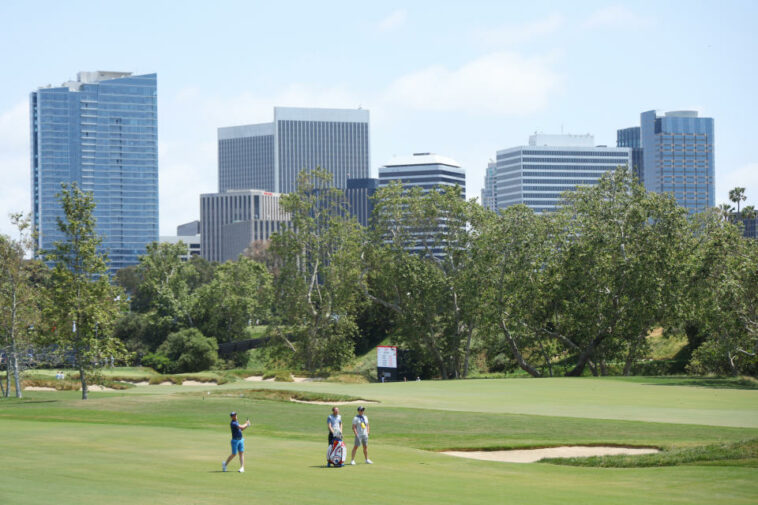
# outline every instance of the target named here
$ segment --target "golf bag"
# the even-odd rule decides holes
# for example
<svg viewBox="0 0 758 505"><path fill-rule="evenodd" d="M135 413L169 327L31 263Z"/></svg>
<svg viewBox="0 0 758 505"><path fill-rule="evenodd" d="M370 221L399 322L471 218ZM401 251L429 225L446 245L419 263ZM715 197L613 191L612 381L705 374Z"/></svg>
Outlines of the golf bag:
<svg viewBox="0 0 758 505"><path fill-rule="evenodd" d="M327 452L327 466L341 467L344 466L346 459L346 455L347 449L342 439L342 434L339 432L335 432L332 443L329 446Z"/></svg>

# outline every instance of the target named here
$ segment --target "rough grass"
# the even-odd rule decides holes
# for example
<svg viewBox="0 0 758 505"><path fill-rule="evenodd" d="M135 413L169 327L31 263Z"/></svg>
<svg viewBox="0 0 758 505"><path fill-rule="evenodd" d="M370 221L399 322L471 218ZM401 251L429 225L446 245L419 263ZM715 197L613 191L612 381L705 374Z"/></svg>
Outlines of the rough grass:
<svg viewBox="0 0 758 505"><path fill-rule="evenodd" d="M545 458L540 462L574 466L613 468L634 468L667 466L690 465L706 462L710 464L726 463L758 468L758 439L749 440L692 447L676 448L658 453L634 456L630 455L617 455L597 457L577 458Z"/></svg>
<svg viewBox="0 0 758 505"><path fill-rule="evenodd" d="M229 390L224 390L220 392L212 392L211 394L216 397L241 398L260 400L281 401L288 402L292 399L303 401L334 402L356 401L362 399L360 398L346 395L326 393L308 392L276 389L278 390L258 388L259 389Z"/></svg>

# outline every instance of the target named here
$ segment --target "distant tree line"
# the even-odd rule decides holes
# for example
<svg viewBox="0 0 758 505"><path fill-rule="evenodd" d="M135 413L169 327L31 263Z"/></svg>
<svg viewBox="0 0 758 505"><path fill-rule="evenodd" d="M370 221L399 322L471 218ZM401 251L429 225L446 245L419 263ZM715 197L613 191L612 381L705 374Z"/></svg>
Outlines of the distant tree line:
<svg viewBox="0 0 758 505"><path fill-rule="evenodd" d="M0 238L0 327L7 372L3 392L9 394L11 376L18 376L18 350L26 345L59 349L79 368L85 398L87 373L109 356L151 366L165 373L247 365L248 352L219 357L217 345L264 335L270 340L263 352L270 366L315 371L336 370L387 338L408 351L415 372L426 377L463 378L477 372L511 372L519 369L535 377L562 375L655 373L639 362L648 352L650 331L662 326L665 335L687 335L687 344L680 354L679 373L758 374L758 241L743 238L732 212L721 208L690 216L671 196L646 192L626 168L605 174L598 184L567 192L558 211L541 215L520 204L496 213L462 197L459 187L427 192L393 183L377 192L371 227L364 228L351 218L340 191L332 187L329 173L321 169L301 174L298 191L281 198L293 224L266 243L253 243L238 260L216 265L198 257L182 262L183 244L151 244L137 266L121 269L110 283L94 226L92 196L66 185L60 195L65 217L57 224L67 238L45 254L46 263L25 259L31 245L28 222L17 216L21 239ZM744 188L736 188L733 201L744 202Z"/></svg>

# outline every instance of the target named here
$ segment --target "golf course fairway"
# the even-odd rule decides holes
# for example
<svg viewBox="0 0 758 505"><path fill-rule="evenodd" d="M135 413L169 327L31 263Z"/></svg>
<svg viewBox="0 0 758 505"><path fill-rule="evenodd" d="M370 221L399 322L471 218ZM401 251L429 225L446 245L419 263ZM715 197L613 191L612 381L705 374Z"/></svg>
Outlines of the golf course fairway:
<svg viewBox="0 0 758 505"><path fill-rule="evenodd" d="M498 504L758 504L758 455L711 461L685 461L667 466L619 468L582 467L545 463L520 464L467 460L439 453L446 449L497 449L574 445L619 445L660 447L664 453L714 444L729 444L758 439L758 390L726 382L682 379L513 379L377 384L235 382L221 386L140 386L121 392L91 393L91 400L81 401L78 392L28 391L24 400L4 399L0 403L0 504L204 504L231 503L254 504L389 503L426 505L479 503ZM327 406L260 398L260 388L346 395L381 402L365 405L371 424L370 457L376 464L366 465L360 453L356 465L334 470L325 467ZM246 433L246 473L238 474L236 459L223 474L220 463L229 453L229 413L233 409L254 421ZM341 412L347 433L356 405L344 405Z"/></svg>

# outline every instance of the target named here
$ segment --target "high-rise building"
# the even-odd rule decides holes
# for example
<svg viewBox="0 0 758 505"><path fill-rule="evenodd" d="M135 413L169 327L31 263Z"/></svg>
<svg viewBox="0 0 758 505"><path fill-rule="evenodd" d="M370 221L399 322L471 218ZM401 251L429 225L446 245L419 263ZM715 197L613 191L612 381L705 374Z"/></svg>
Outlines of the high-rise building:
<svg viewBox="0 0 758 505"><path fill-rule="evenodd" d="M590 135L551 135L537 134L529 137L529 146L520 146L498 151L495 188L495 202L498 210L517 204L525 204L538 213L554 211L560 203L562 194L581 185L595 185L604 173L620 166L630 167L631 163L631 147L611 148L594 145L594 137Z"/></svg>
<svg viewBox="0 0 758 505"><path fill-rule="evenodd" d="M298 173L320 167L332 173L334 186L345 190L348 178L362 179L369 177L369 111L361 109L328 109L275 107L273 123L218 128L219 193L231 189L260 189L271 192L288 193L295 191Z"/></svg>
<svg viewBox="0 0 758 505"><path fill-rule="evenodd" d="M287 226L290 218L280 207L280 194L259 190L229 190L223 193L201 194L200 200L201 256L208 260L221 262L236 259L252 242L268 240L271 235Z"/></svg>
<svg viewBox="0 0 758 505"><path fill-rule="evenodd" d="M632 147L640 158L638 172L640 180L648 191L673 194L678 204L685 207L691 212L698 212L715 206L714 119L699 117L697 111L671 111L660 117L655 110L641 113L640 126L618 130L618 145Z"/></svg>
<svg viewBox="0 0 758 505"><path fill-rule="evenodd" d="M460 186L462 190L462 195L465 199L466 180L465 171L456 161L446 157L430 153L415 153L411 156L396 157L379 169L379 186L385 186L394 181L401 182L404 187L420 187L426 192L441 186Z"/></svg>
<svg viewBox="0 0 758 505"><path fill-rule="evenodd" d="M495 180L496 182L497 162L490 160L486 169L483 188L482 187L481 201L481 205L486 208L492 210L497 210Z"/></svg>
<svg viewBox="0 0 758 505"><path fill-rule="evenodd" d="M351 216L355 216L359 223L365 227L369 225L371 217L373 213L374 205L373 197L379 188L379 180L374 178L367 178L363 179L348 179L345 194L348 210Z"/></svg>
<svg viewBox="0 0 758 505"><path fill-rule="evenodd" d="M633 171L640 183L644 185L644 177L640 131L640 127L632 127L628 128L617 130L617 147L627 147L632 149L632 163Z"/></svg>
<svg viewBox="0 0 758 505"><path fill-rule="evenodd" d="M79 72L76 81L67 82L58 87L44 87L30 93L32 213L33 224L38 233L36 247L38 253L52 249L54 243L64 238L57 228L56 219L64 217L61 205L55 195L61 191L61 183L77 183L80 188L94 195L96 231L102 238L101 251L109 255L111 272L138 263L138 257L145 253L147 244L158 241L158 156L157 133L157 74L135 75L124 72Z"/></svg>
<svg viewBox="0 0 758 505"><path fill-rule="evenodd" d="M415 153L411 156L396 157L379 169L379 184L383 187L395 182L401 182L404 188L421 188L423 193L445 188L457 186L461 188L461 197L465 199L466 179L465 170L455 161L450 158L430 153ZM420 254L430 254L437 257L443 256L445 247L442 232L448 229L448 220L441 218L434 222L430 222L423 226L405 227L410 233L409 242L403 247L408 251Z"/></svg>

